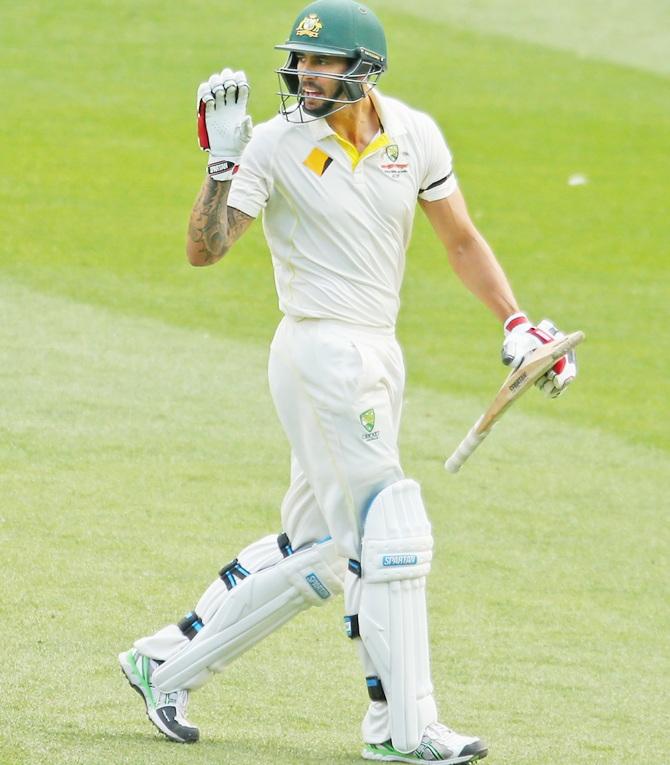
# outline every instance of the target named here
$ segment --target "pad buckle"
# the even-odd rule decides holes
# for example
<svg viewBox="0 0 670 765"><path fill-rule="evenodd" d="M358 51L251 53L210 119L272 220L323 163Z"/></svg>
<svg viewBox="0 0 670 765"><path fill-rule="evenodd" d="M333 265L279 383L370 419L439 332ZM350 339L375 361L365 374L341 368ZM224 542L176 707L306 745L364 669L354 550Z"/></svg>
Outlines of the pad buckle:
<svg viewBox="0 0 670 765"><path fill-rule="evenodd" d="M177 625L181 632L190 640L192 640L198 632L202 629L204 625L201 619L196 612L192 611L187 613L185 617L179 621Z"/></svg>
<svg viewBox="0 0 670 765"><path fill-rule="evenodd" d="M369 697L373 701L386 701L386 697L383 688L380 678L376 676L366 676L366 681Z"/></svg>
<svg viewBox="0 0 670 765"><path fill-rule="evenodd" d="M358 615L346 615L344 617L345 631L348 638L353 639L360 637L359 624Z"/></svg>
<svg viewBox="0 0 670 765"><path fill-rule="evenodd" d="M288 557L294 552L290 542L289 538L286 532L282 532L277 538L277 543L278 547L284 558Z"/></svg>
<svg viewBox="0 0 670 765"><path fill-rule="evenodd" d="M229 591L233 589L237 584L238 579L241 581L249 576L250 572L243 567L236 558L229 564L223 567L219 572L219 576L223 581Z"/></svg>

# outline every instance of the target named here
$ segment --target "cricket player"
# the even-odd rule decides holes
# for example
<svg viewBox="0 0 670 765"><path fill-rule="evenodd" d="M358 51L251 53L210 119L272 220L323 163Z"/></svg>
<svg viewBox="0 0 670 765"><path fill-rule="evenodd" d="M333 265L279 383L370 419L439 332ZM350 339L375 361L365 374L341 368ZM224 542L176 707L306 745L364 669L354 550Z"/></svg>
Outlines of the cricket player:
<svg viewBox="0 0 670 765"><path fill-rule="evenodd" d="M260 215L271 254L280 308L284 314L270 347L269 380L273 401L291 447L291 481L281 506L282 533L256 540L225 565L192 610L181 619L138 641L118 658L130 685L143 697L149 719L166 737L179 742L196 742L200 731L186 718L187 695L267 635L309 606L320 606L343 591L346 631L359 652L370 701L362 726L363 758L380 761L466 763L484 758L489 750L480 738L455 732L439 722L431 678L425 592L434 541L418 483L404 475L397 446L405 372L395 332L404 267L417 201L445 247L456 274L504 326L503 361L514 366L558 331L547 321L536 328L520 310L500 265L469 217L442 133L431 117L385 95L374 86L387 67L387 46L382 26L372 11L355 0L316 0L299 13L284 44L275 46L289 55L280 70L281 114L254 128L246 111L249 88L244 72L225 69L200 85L197 93L199 144L209 152L208 172L190 217L186 254L195 267L217 263ZM551 397L560 394L576 374L574 356L562 358L539 384Z"/></svg>

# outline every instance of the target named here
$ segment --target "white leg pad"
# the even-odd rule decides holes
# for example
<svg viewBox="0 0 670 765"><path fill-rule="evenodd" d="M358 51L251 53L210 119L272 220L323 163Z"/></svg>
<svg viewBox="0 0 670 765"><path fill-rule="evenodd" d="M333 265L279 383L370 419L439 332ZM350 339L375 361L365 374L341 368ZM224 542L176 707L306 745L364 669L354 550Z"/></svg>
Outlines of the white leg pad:
<svg viewBox="0 0 670 765"><path fill-rule="evenodd" d="M391 738L390 720L387 701L371 701L361 726L363 740L367 743L382 744ZM361 578L348 570L345 577L344 597L345 601L345 612L350 617L354 615L358 616L360 612L361 588ZM360 636L352 635L352 628L349 624L347 631L349 637L355 637L354 641L366 679L379 677L379 673L371 659Z"/></svg>
<svg viewBox="0 0 670 765"><path fill-rule="evenodd" d="M342 592L346 561L337 555L333 541L329 539L297 551L271 567L251 574L231 590L192 641L174 656L165 661L153 674L153 681L164 693L190 687L203 670L220 671L234 659L303 610L313 605L322 606L331 596Z"/></svg>
<svg viewBox="0 0 670 765"><path fill-rule="evenodd" d="M372 503L364 527L361 564L362 571L359 631L366 650L380 677L389 708L391 735L394 747L403 752L411 752L419 746L426 726L437 720L437 711L432 694L425 592L426 575L430 572L433 541L418 483L407 479L393 484L381 492Z"/></svg>
<svg viewBox="0 0 670 765"><path fill-rule="evenodd" d="M134 646L143 654L162 662L172 657L189 644L189 640L175 623L161 629L152 635L135 640ZM277 564L284 558L278 546L276 535L267 535L244 548L238 555L239 562L249 572L253 573ZM230 593L220 577L213 581L197 602L195 611L203 622L207 623L221 606ZM200 680L207 680L207 673Z"/></svg>

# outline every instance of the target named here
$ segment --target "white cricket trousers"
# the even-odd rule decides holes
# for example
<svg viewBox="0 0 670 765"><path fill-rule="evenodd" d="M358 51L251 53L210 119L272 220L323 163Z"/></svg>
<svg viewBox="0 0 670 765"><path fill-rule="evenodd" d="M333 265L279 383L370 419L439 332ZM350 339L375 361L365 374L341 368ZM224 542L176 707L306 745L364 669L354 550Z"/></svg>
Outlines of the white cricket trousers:
<svg viewBox="0 0 670 765"><path fill-rule="evenodd" d="M356 326L335 320L313 319L296 320L286 316L280 323L272 341L269 362L270 389L278 415L291 446L291 482L282 504L282 524L295 548L331 535L341 556L358 560L360 556L362 529L370 503L381 490L404 477L400 464L397 444L405 376L402 354L393 331Z"/></svg>
<svg viewBox="0 0 670 765"><path fill-rule="evenodd" d="M291 446L291 481L281 506L282 526L294 551L331 536L338 554L344 559L360 560L362 533L366 514L377 493L403 478L397 446L405 375L401 351L392 331L369 329L331 320L283 318L272 341L269 362L270 386L276 409ZM135 642L135 648L161 662L176 659L191 641L177 624L172 624ZM236 558L249 576L282 563L283 557L272 534L244 548ZM196 604L195 612L205 625L223 608L231 588L220 577L213 582ZM391 737L387 704L373 701L363 724L364 741L379 743ZM187 688L196 688L211 676L208 669L189 682ZM364 662L366 654L360 645Z"/></svg>

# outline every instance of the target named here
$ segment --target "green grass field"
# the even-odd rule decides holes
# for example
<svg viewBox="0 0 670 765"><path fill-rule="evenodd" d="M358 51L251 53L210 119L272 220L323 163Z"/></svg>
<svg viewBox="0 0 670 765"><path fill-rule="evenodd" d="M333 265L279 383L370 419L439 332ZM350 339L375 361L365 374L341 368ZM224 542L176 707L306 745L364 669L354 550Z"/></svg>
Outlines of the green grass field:
<svg viewBox="0 0 670 765"><path fill-rule="evenodd" d="M0 667L0 765L337 764L359 763L359 722L367 703L356 657L341 628L341 601L300 617L248 654L192 698L189 716L201 726L203 741L193 748L171 745L155 733L118 671L115 655L136 637L184 615L219 568L253 538L278 530L277 509L287 482L288 449L270 402L265 375L267 349L278 317L269 258L258 223L224 262L211 269L190 269L182 254L187 216L204 170L194 133L194 92L199 81L224 64L245 68L253 85L251 111L257 123L276 112L273 44L282 40L299 6L285 1L217 4L188 0L173 8L153 0L0 4L0 529L2 652ZM565 328L586 330L579 381L556 403L529 393L456 478L444 473L442 463L501 382L500 327L457 282L420 213L409 255L400 326L409 375L402 442L406 472L421 481L438 541L429 592L435 689L444 722L489 740L491 765L582 765L668 761L669 599L669 324L667 179L670 175L670 103L668 9L663 1L550 5L526 0L475 0L457 7L434 0L370 0L386 25L392 64L383 89L435 115L446 133L472 214L507 270L522 304L536 318L547 314ZM586 175L587 185L569 186L573 174Z"/></svg>

